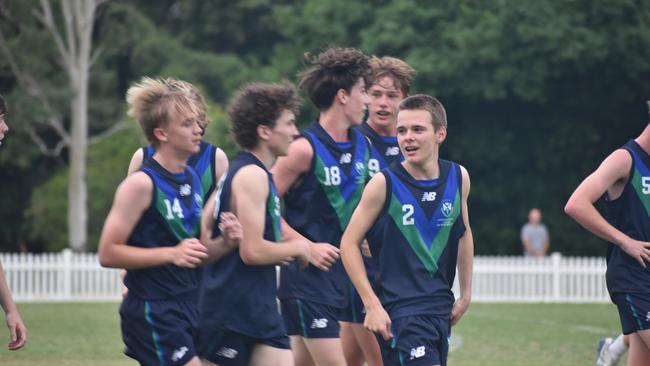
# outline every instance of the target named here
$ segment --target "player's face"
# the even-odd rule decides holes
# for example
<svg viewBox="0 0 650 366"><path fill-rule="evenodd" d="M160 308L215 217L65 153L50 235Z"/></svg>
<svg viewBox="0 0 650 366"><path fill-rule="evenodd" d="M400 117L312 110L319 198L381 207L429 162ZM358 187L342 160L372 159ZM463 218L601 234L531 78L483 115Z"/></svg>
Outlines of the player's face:
<svg viewBox="0 0 650 366"><path fill-rule="evenodd" d="M280 115L280 116L276 121L275 125L271 130L271 136L269 140L270 147L276 156L286 156L291 143L298 134L298 130L295 124L295 116L293 112L285 109Z"/></svg>
<svg viewBox="0 0 650 366"><path fill-rule="evenodd" d="M362 123L365 112L370 101L370 99L366 91L364 79L360 77L348 94L348 101L345 105L345 115L347 116L348 122L352 125L358 125Z"/></svg>
<svg viewBox="0 0 650 366"><path fill-rule="evenodd" d="M9 129L8 125L6 123L5 118L5 114L0 114L0 145L2 144L2 140L3 140L6 133Z"/></svg>
<svg viewBox="0 0 650 366"><path fill-rule="evenodd" d="M182 152L192 155L198 153L200 150L202 127L201 122L193 112L187 112L173 111L170 116L171 118L165 127L159 127L164 133L166 143Z"/></svg>
<svg viewBox="0 0 650 366"><path fill-rule="evenodd" d="M404 98L402 91L397 87L393 78L389 76L384 76L371 86L368 91L370 102L368 106L369 114L369 122L371 126L376 125L382 128L393 128L396 122L397 106Z"/></svg>
<svg viewBox="0 0 650 366"><path fill-rule="evenodd" d="M435 131L431 120L431 116L429 112L425 110L403 110L398 113L397 120L397 140L404 158L410 163L415 164L422 164L437 156L437 150L447 134L444 126Z"/></svg>

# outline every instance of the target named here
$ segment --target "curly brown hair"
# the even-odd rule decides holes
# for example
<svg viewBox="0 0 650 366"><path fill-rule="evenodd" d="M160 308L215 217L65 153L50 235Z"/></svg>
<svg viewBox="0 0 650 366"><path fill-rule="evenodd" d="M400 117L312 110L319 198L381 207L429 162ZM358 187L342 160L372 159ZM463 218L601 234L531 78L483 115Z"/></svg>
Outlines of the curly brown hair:
<svg viewBox="0 0 650 366"><path fill-rule="evenodd" d="M385 76L391 77L394 81L395 85L402 93L405 98L409 94L411 83L413 79L413 75L416 73L415 69L402 60L394 57L386 56L380 58L373 56L370 61L371 73L371 79L368 85L369 86L377 82L381 78Z"/></svg>
<svg viewBox="0 0 650 366"><path fill-rule="evenodd" d="M256 147L259 142L257 131L259 125L274 127L278 119L284 110L288 110L296 114L300 107L301 102L294 86L288 82L276 83L269 83L253 82L241 87L231 100L228 109L228 113L231 125L230 130L237 144L244 149L251 149Z"/></svg>
<svg viewBox="0 0 650 366"><path fill-rule="evenodd" d="M299 85L306 93L309 98L319 111L327 111L332 105L337 92L342 89L349 93L351 89L357 82L359 78L364 78L367 86L370 75L369 57L358 50L353 48L342 48L335 47L329 48L310 60L312 66L299 74Z"/></svg>

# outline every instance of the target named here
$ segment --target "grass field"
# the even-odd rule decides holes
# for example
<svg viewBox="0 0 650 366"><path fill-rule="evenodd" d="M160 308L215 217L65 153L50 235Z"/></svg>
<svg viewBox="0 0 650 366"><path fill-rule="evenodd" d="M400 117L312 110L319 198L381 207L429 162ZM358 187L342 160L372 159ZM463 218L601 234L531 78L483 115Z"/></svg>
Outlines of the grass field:
<svg viewBox="0 0 650 366"><path fill-rule="evenodd" d="M594 365L596 343L599 338L617 334L619 330L617 313L613 305L602 304L473 304L459 325L453 329L452 351L449 360L451 366L565 365L569 366ZM79 366L83 365L112 366L137 364L122 354L117 303L53 303L37 304L18 304L28 328L28 345L18 352L9 352L4 345L0 351L0 364L21 366L44 365ZM3 341L7 337L5 329L0 329Z"/></svg>

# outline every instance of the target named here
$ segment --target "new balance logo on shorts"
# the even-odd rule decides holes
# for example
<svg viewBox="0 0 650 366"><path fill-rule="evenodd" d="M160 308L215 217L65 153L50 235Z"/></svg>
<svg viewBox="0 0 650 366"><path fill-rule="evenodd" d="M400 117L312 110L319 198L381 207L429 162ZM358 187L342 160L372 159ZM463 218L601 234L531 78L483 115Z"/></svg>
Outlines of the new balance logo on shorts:
<svg viewBox="0 0 650 366"><path fill-rule="evenodd" d="M410 359L413 360L413 359L423 357L425 354L425 346L419 346L421 347L412 348L410 352Z"/></svg>
<svg viewBox="0 0 650 366"><path fill-rule="evenodd" d="M327 326L328 320L325 318L321 318L323 319L313 319L313 320L310 327L312 329L316 329L316 328L320 329L328 327Z"/></svg>
<svg viewBox="0 0 650 366"><path fill-rule="evenodd" d="M188 347L183 346L173 351L172 356L172 361L176 362L182 359L185 355L189 349L188 348Z"/></svg>
<svg viewBox="0 0 650 366"><path fill-rule="evenodd" d="M232 359L233 359L237 356L238 352L237 350L231 348L223 347L217 353L218 356L221 356L225 358Z"/></svg>
<svg viewBox="0 0 650 366"><path fill-rule="evenodd" d="M647 312L646 317L646 322L650 322L650 312Z"/></svg>

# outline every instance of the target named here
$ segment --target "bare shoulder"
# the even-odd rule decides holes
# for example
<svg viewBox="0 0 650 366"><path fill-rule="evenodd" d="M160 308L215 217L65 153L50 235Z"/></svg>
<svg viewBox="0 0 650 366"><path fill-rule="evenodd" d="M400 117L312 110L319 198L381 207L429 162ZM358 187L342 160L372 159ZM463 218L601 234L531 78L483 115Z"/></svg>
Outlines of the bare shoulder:
<svg viewBox="0 0 650 366"><path fill-rule="evenodd" d="M129 164L127 174L131 174L139 170L142 164L144 156L143 150L142 148L138 148L133 154Z"/></svg>
<svg viewBox="0 0 650 366"><path fill-rule="evenodd" d="M463 185L465 185L469 186L470 182L470 178L468 170L463 166L459 164Z"/></svg>
<svg viewBox="0 0 650 366"><path fill-rule="evenodd" d="M263 199L268 193L268 176L265 170L258 166L253 164L240 168L232 178L232 186L233 192L240 193L254 199Z"/></svg>
<svg viewBox="0 0 650 366"><path fill-rule="evenodd" d="M313 156L313 148L309 141L304 137L300 137L291 143L288 151L287 158L291 157L293 159L299 159L303 160L310 161Z"/></svg>
<svg viewBox="0 0 650 366"><path fill-rule="evenodd" d="M153 182L147 174L141 171L137 171L125 178L119 186L116 192L116 201L120 198L124 199L127 202L139 203L151 200L151 194L153 190Z"/></svg>
<svg viewBox="0 0 650 366"><path fill-rule="evenodd" d="M223 166L227 167L229 163L227 155L221 148L215 146L215 161L217 166Z"/></svg>
<svg viewBox="0 0 650 366"><path fill-rule="evenodd" d="M624 179L628 177L632 162L632 157L629 152L622 148L616 150L610 154L607 158L605 158L597 170L600 170L614 174L620 179Z"/></svg>

